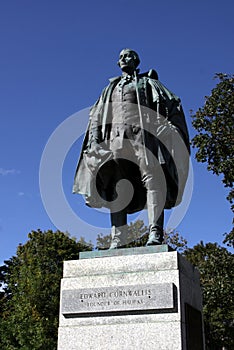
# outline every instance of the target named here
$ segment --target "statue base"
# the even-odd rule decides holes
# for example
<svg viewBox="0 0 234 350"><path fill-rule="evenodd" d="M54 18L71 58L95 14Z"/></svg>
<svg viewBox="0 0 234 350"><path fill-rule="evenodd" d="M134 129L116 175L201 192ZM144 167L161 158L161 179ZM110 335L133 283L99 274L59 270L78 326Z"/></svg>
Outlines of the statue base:
<svg viewBox="0 0 234 350"><path fill-rule="evenodd" d="M58 337L58 350L91 350L95 349L130 350L150 350L154 349L161 350L204 350L204 341L202 317L202 301L198 271L176 251L172 251L167 245L87 252L80 253L80 260L64 262L64 274L61 284L60 319Z"/></svg>

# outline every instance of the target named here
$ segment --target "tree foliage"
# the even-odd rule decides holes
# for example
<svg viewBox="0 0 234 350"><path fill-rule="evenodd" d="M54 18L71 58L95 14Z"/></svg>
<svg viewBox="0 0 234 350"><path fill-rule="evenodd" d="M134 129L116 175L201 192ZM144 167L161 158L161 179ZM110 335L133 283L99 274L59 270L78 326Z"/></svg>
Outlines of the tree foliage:
<svg viewBox="0 0 234 350"><path fill-rule="evenodd" d="M233 198L234 200L234 191L233 187L234 179L234 75L230 75L219 73L214 77L219 79L219 81L215 88L211 91L211 95L207 97L204 106L197 111L193 118L192 124L198 133L192 140L192 145L198 148L196 155L196 159L200 162L207 162L207 169L217 175L223 175L223 180L224 186L230 189L227 199L230 201L232 210L234 211ZM233 229L228 235L225 242L232 246L234 241L234 234Z"/></svg>
<svg viewBox="0 0 234 350"><path fill-rule="evenodd" d="M164 239L165 243L169 245L172 249L176 250L180 253L182 253L188 248L187 243L187 239L184 238L179 232L174 229L170 229L172 230L169 230L164 233Z"/></svg>
<svg viewBox="0 0 234 350"><path fill-rule="evenodd" d="M217 243L207 243L205 246L202 241L201 243L185 251L184 255L189 261L199 269L201 276L201 285L203 293L203 310L205 327L206 345L206 350L219 350L224 348L230 350L234 348L234 264L233 255L226 248L218 246Z"/></svg>
<svg viewBox="0 0 234 350"><path fill-rule="evenodd" d="M193 126L198 131L198 135L195 136L192 141L193 145L198 148L196 155L197 160L201 162L207 162L208 164L207 169L218 175L223 174L223 183L228 187L233 188L234 176L234 161L233 157L234 151L234 76L229 76L220 73L215 76L221 80L212 91L211 95L207 97L204 107L199 109L193 117ZM233 192L232 195L230 199L233 198Z"/></svg>
<svg viewBox="0 0 234 350"><path fill-rule="evenodd" d="M28 235L29 239L25 245L18 245L17 254L7 261L0 269L1 279L3 290L0 297L0 310L1 314L0 325L0 348L9 350L18 349L28 350L45 349L52 350L56 349L58 324L59 306L60 282L62 276L63 260L77 259L80 251L88 249L86 245L78 243L67 235L59 231L55 232L49 231L45 232L39 231L33 231Z"/></svg>

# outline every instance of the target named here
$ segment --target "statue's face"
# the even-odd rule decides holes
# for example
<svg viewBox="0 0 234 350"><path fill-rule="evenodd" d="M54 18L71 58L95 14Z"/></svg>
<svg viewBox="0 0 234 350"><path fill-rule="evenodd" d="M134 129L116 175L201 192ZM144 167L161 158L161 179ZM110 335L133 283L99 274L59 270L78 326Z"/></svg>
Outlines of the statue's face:
<svg viewBox="0 0 234 350"><path fill-rule="evenodd" d="M122 50L120 53L118 64L120 67L122 71L134 71L136 68L135 56L133 52L129 50Z"/></svg>

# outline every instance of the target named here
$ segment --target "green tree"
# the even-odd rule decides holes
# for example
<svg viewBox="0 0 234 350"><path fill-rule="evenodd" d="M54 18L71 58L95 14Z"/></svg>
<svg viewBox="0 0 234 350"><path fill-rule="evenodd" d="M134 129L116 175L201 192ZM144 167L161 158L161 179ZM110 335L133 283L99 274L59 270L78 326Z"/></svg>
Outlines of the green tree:
<svg viewBox="0 0 234 350"><path fill-rule="evenodd" d="M234 348L234 309L233 305L234 299L234 265L233 254L223 247L218 246L217 243L208 243L204 245L202 241L201 243L191 248L186 250L184 254L189 261L199 269L201 284L203 295L203 308L206 342L206 350L217 350L226 349L230 350Z"/></svg>
<svg viewBox="0 0 234 350"><path fill-rule="evenodd" d="M15 337L12 326L11 327L11 322L9 322L11 315L13 311L12 302L11 304L12 293L10 288L7 283L9 279L9 271L14 269L17 265L17 261L16 257L12 257L9 261L6 261L6 265L0 266L0 285L1 289L0 302L0 348L10 350L18 349L20 348L16 338Z"/></svg>
<svg viewBox="0 0 234 350"><path fill-rule="evenodd" d="M214 76L219 79L219 81L215 88L211 91L211 95L207 97L204 106L197 111L193 117L192 125L199 132L192 140L192 145L198 148L196 155L197 162L207 162L207 169L217 175L223 175L222 181L225 187L230 189L227 199L230 201L232 210L234 211L233 198L234 200L234 191L233 187L234 177L234 96L234 75L230 75L219 73ZM226 236L225 242L232 246L234 242L234 229Z"/></svg>
<svg viewBox="0 0 234 350"><path fill-rule="evenodd" d="M187 245L188 242L187 241L179 232L174 229L169 230L165 231L164 235L164 239L165 243L175 250L176 250L180 253L182 253L188 248Z"/></svg>
<svg viewBox="0 0 234 350"><path fill-rule="evenodd" d="M39 231L33 231L28 235L29 239L25 245L18 245L17 254L7 261L0 269L3 292L1 293L0 306L1 315L0 324L0 348L9 350L14 349L28 350L45 349L52 350L56 349L58 324L59 306L60 282L62 276L63 260L78 259L80 250L88 250L87 245L78 243L67 235L59 231L55 232L49 231L45 232Z"/></svg>

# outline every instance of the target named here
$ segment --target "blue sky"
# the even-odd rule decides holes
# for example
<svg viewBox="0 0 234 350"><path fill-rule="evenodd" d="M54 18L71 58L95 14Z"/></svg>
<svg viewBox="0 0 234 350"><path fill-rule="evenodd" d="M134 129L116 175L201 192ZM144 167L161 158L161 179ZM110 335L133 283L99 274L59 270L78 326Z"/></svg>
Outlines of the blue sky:
<svg viewBox="0 0 234 350"><path fill-rule="evenodd" d="M0 106L1 128L0 147L1 151L0 164L0 262L14 255L18 244L26 242L28 233L39 228L43 230L56 229L42 203L39 185L39 172L41 157L46 144L54 130L71 115L93 104L110 77L118 75L120 70L116 64L119 51L125 47L131 47L139 53L141 60L141 72L153 68L157 70L161 81L181 98L186 116L191 139L195 133L191 126L190 109L196 110L204 104L204 98L217 83L212 79L216 72L232 73L234 60L233 37L233 17L234 5L232 0L217 1L207 0L188 1L183 0L162 2L150 0L140 1L95 1L53 0L49 1L9 0L0 4L0 91L1 101ZM198 164L194 159L194 150L192 156L194 176L193 196L185 217L177 228L192 246L201 240L222 242L222 234L231 229L232 215L225 197L227 193L218 177L208 172L204 164ZM64 161L63 174L63 189L68 203L82 220L108 229L109 223L108 214L98 213L87 208L79 197L71 194L73 179L81 142L77 141L70 149ZM88 239L92 238L88 227L77 227L76 236L84 236ZM58 213L60 204L55 201L54 206ZM77 135L79 136L82 128L78 122ZM103 231L97 227L97 233Z"/></svg>

